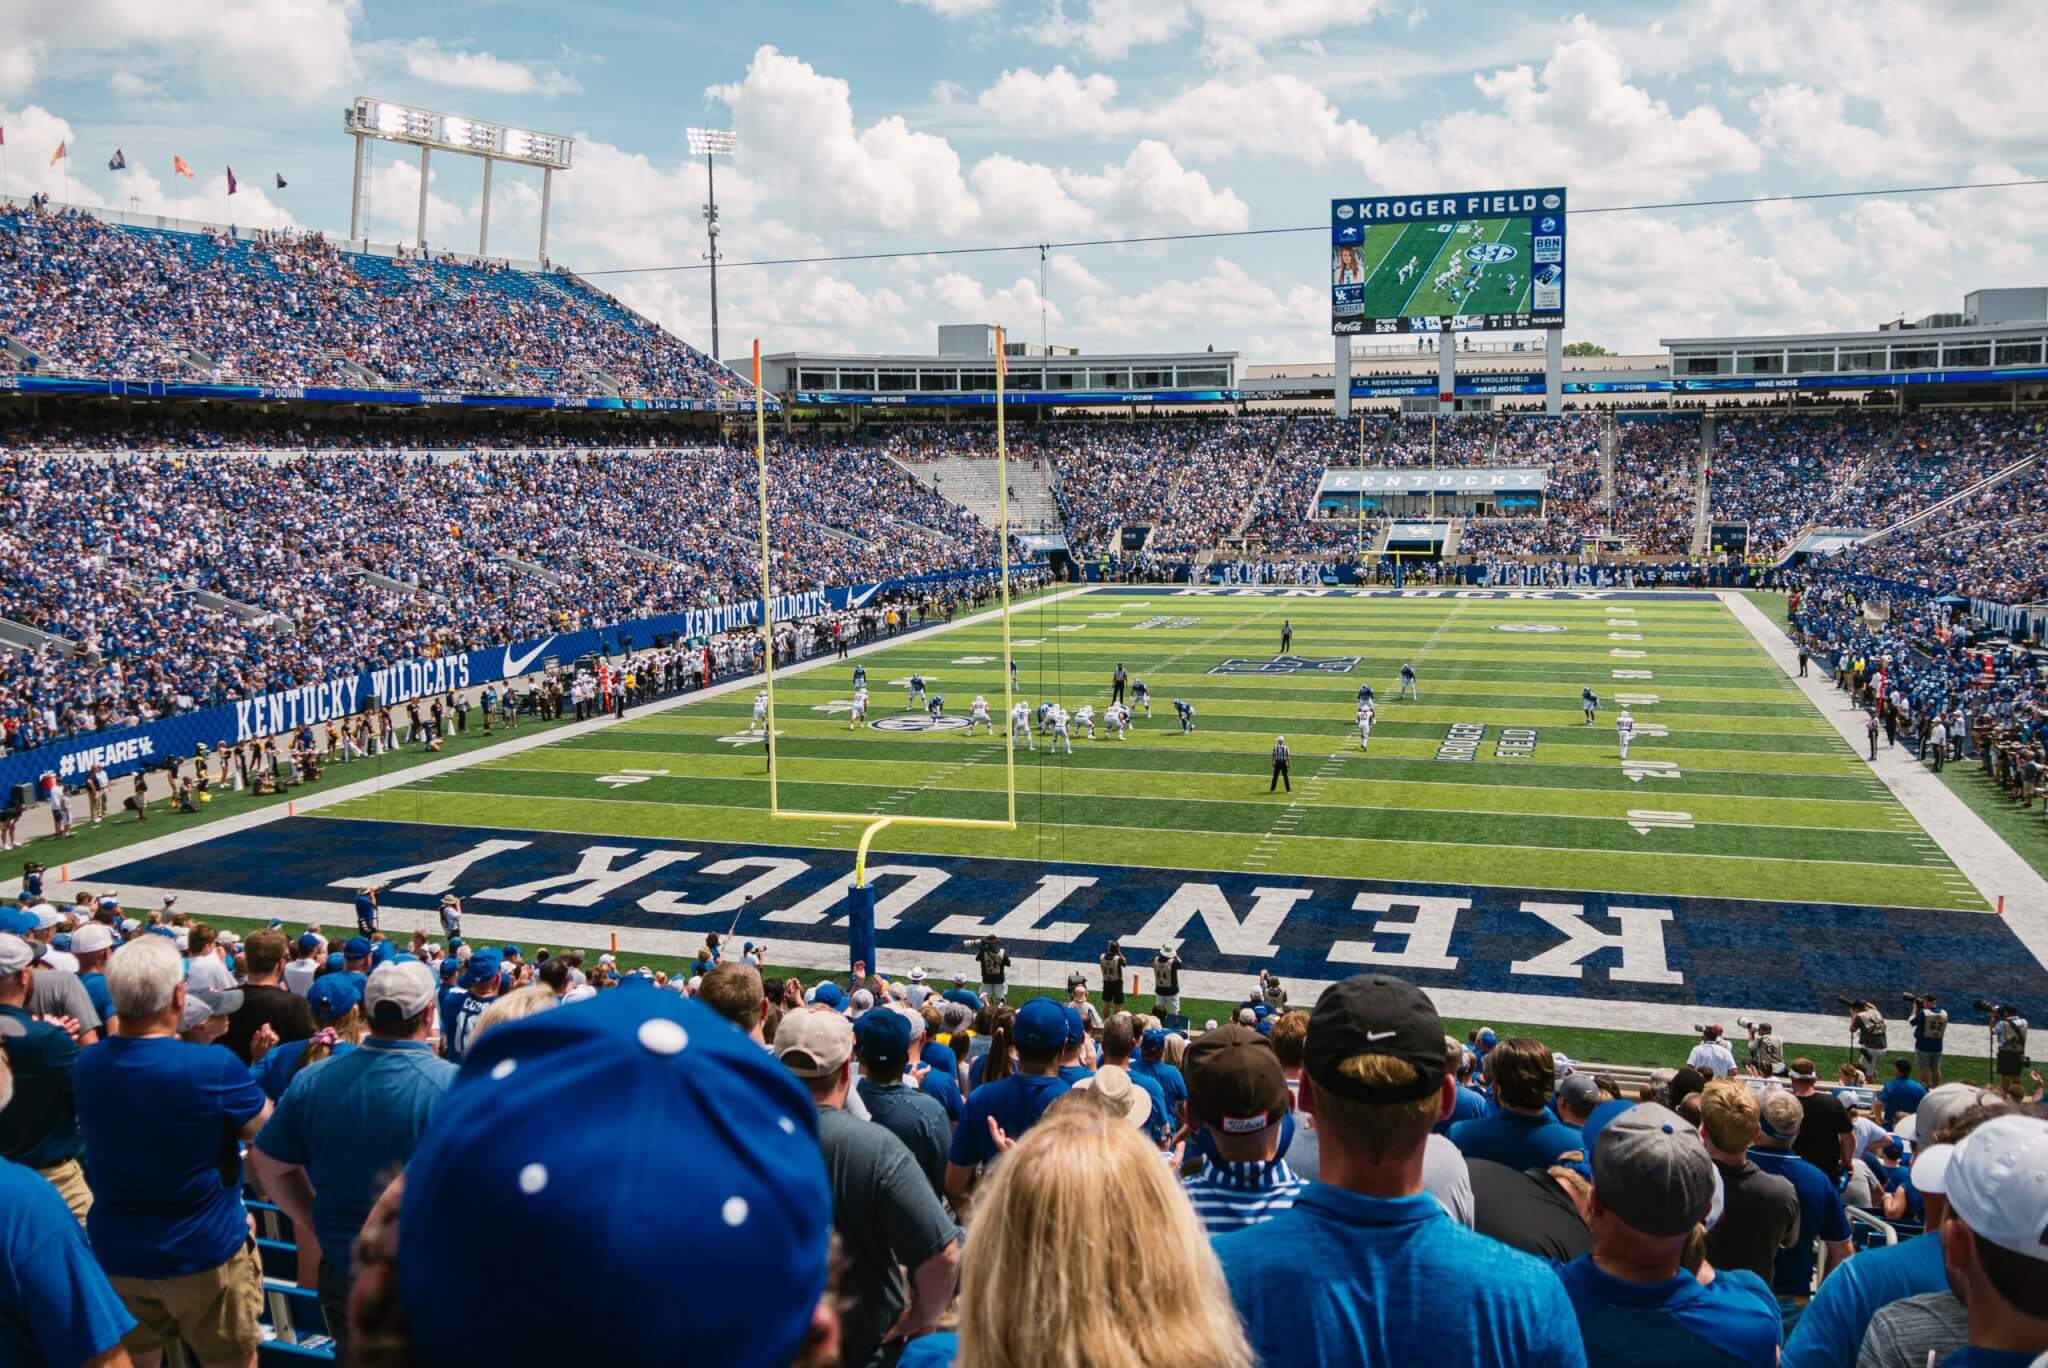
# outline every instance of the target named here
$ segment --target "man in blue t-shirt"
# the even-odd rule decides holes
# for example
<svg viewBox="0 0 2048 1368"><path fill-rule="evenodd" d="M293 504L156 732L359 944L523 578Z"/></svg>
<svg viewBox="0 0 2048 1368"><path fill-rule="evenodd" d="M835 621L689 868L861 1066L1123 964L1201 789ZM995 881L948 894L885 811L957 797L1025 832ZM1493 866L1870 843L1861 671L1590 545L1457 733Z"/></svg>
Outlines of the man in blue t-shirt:
<svg viewBox="0 0 2048 1368"><path fill-rule="evenodd" d="M1763 1171L1779 1175L1792 1183L1801 1208L1798 1242L1777 1254L1772 1285L1781 1298L1805 1298L1812 1292L1815 1278L1815 1241L1823 1242L1827 1257L1820 1270L1822 1277L1852 1255L1851 1231L1842 1200L1833 1183L1819 1168L1791 1152L1805 1114L1797 1097L1788 1091L1776 1090L1765 1095L1760 1108L1761 1139L1748 1155Z"/></svg>
<svg viewBox="0 0 2048 1368"><path fill-rule="evenodd" d="M176 944L163 936L142 936L115 952L108 975L120 1024L114 1036L81 1053L75 1069L76 1109L95 1196L87 1228L95 1256L138 1326L123 1339L132 1355L155 1355L175 1337L203 1364L252 1361L261 1342L262 1275L241 1197L242 1175L236 1142L255 1138L271 1109L248 1069L230 1051L177 1038L188 995L211 990L188 989ZM225 1002L212 1002L215 1012L232 1009Z"/></svg>
<svg viewBox="0 0 2048 1368"><path fill-rule="evenodd" d="M360 889L354 900L354 910L359 932L364 937L373 936L378 930L379 897L380 887L374 885Z"/></svg>
<svg viewBox="0 0 2048 1368"><path fill-rule="evenodd" d="M1902 1058L1894 1061L1894 1078L1886 1082L1880 1091L1878 1101L1882 1122L1888 1130L1894 1127L1899 1117L1915 1113L1929 1090L1927 1086L1912 1079L1912 1062Z"/></svg>
<svg viewBox="0 0 2048 1368"><path fill-rule="evenodd" d="M1013 1141L1031 1127L1055 1098L1069 1090L1070 1085L1058 1077L1058 1061L1067 1038L1068 1024L1064 1007L1052 999L1040 996L1027 1001L1016 1011L1013 1037L1018 1056L1017 1071L1007 1077L975 1087L967 1097L961 1122L954 1128L945 1176L946 1194L958 1211L972 1188L978 1168L994 1159L999 1148L990 1126L991 1121Z"/></svg>
<svg viewBox="0 0 2048 1368"><path fill-rule="evenodd" d="M1180 1069L1164 1060L1164 1051L1168 1033L1163 1029L1155 1027L1144 1032L1140 1044L1140 1057L1131 1064L1130 1071L1135 1079L1148 1079L1158 1087L1166 1105L1165 1120L1169 1127L1176 1127L1185 1121L1185 1105L1188 1095L1187 1083Z"/></svg>
<svg viewBox="0 0 2048 1368"><path fill-rule="evenodd" d="M266 1191L298 1228L316 1234L320 1255L319 1300L340 1360L346 1361L352 1245L380 1194L411 1156L458 1067L434 1055L428 1040L435 990L434 976L424 963L414 960L380 966L370 977L363 1004L370 1032L355 1052L314 1063L293 1080L250 1151L251 1164Z"/></svg>
<svg viewBox="0 0 2048 1368"><path fill-rule="evenodd" d="M497 953L493 951L477 951L468 959L458 980L458 986L464 990L459 1000L454 1002L452 1015L444 1017L441 1023L444 1057L459 1064L467 1048L468 1039L477 1022L499 994L502 969Z"/></svg>
<svg viewBox="0 0 2048 1368"><path fill-rule="evenodd" d="M1450 1115L1436 1124L1435 1133L1446 1136L1452 1126L1462 1121L1482 1118L1490 1114L1491 1104L1484 1093L1471 1085L1477 1061L1474 1052L1448 1035L1446 1041L1447 1064L1452 1065L1457 1085L1453 1109Z"/></svg>
<svg viewBox="0 0 2048 1368"><path fill-rule="evenodd" d="M1551 1166L1564 1152L1581 1149L1580 1131L1557 1120L1548 1109L1555 1086L1556 1066L1554 1053L1538 1041L1513 1037L1498 1044L1488 1055L1488 1071L1494 1085L1494 1115L1455 1123L1447 1135L1468 1160L1487 1159L1520 1171Z"/></svg>
<svg viewBox="0 0 2048 1368"><path fill-rule="evenodd" d="M74 1070L81 1049L68 1031L55 1024L31 1015L26 1008L36 965L46 953L43 944L0 932L0 1057L5 1059L13 1076L13 1103L0 1112L0 1157L35 1170L61 1194L77 1220L83 1224L92 1201L79 1157L83 1151L74 1106Z"/></svg>
<svg viewBox="0 0 2048 1368"><path fill-rule="evenodd" d="M114 1352L136 1324L112 1289L88 1247L79 1223L55 1188L35 1172L14 1162L0 1160L0 1363L33 1368L95 1364ZM0 1112L5 1112L12 1098L12 1080L4 1055L0 1055Z"/></svg>
<svg viewBox="0 0 2048 1368"><path fill-rule="evenodd" d="M1589 1362L1685 1364L1726 1368L1774 1368L1782 1331L1776 1299L1754 1273L1722 1270L1705 1286L1680 1265L1687 1239L1713 1206L1716 1184L1713 1161L1694 1126L1661 1104L1615 1102L1596 1107L1583 1127L1594 1187L1586 1210L1594 1247L1559 1270L1575 1311Z"/></svg>
<svg viewBox="0 0 2048 1368"><path fill-rule="evenodd" d="M1262 1224L1212 1239L1256 1360L1268 1364L1308 1362L1339 1367L1426 1362L1444 1368L1460 1364L1583 1365L1587 1358L1564 1286L1549 1265L1458 1225L1423 1187L1424 1156L1432 1125L1454 1105L1441 1021L1426 995L1409 983L1381 975L1359 975L1326 989L1308 1020L1300 1104L1317 1129L1322 1179L1301 1191L1292 1207ZM1456 1289L1455 1296L1428 1295L1428 1290Z"/></svg>

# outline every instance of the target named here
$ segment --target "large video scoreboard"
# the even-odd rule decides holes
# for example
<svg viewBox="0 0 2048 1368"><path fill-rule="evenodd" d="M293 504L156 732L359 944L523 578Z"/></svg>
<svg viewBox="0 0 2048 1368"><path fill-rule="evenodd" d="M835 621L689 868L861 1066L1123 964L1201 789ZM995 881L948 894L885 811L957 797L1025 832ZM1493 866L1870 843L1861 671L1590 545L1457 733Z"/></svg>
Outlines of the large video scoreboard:
<svg viewBox="0 0 2048 1368"><path fill-rule="evenodd" d="M1332 201L1331 288L1333 334L1410 334L1562 328L1565 316L1567 195L1563 187L1468 193L1345 198Z"/></svg>

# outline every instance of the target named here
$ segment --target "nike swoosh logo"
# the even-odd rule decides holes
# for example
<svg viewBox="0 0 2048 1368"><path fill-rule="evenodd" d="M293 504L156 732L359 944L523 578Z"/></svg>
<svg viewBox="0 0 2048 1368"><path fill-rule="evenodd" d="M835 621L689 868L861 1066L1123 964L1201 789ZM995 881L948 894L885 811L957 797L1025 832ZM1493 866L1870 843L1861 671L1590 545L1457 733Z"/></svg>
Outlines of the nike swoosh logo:
<svg viewBox="0 0 2048 1368"><path fill-rule="evenodd" d="M502 676L509 678L525 672L556 637L551 636L542 641L524 656L515 658L510 647L506 648L502 662Z"/></svg>
<svg viewBox="0 0 2048 1368"><path fill-rule="evenodd" d="M1365 1038L1368 1043L1375 1043L1392 1038L1397 1035L1397 1031L1390 1030L1381 1032L1367 1032Z"/></svg>

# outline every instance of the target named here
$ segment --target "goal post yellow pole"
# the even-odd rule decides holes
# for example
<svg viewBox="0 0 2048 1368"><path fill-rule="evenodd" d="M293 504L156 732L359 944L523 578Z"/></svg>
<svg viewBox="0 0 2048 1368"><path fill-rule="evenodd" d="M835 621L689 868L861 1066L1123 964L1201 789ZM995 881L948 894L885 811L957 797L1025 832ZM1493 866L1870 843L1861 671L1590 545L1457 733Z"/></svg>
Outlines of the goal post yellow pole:
<svg viewBox="0 0 2048 1368"><path fill-rule="evenodd" d="M761 345L758 338L753 341L752 373L755 412L760 532L761 536L760 588L761 596L761 634L764 651L764 677L767 702L765 741L771 817L778 809L778 766L775 748L775 728L773 599L769 534L769 478L765 452L765 409L762 386Z"/></svg>
<svg viewBox="0 0 2048 1368"><path fill-rule="evenodd" d="M1007 504L1006 407L1006 331L998 326L995 331L996 369L996 425L998 468L998 541L1000 576L1002 656L1000 668L1004 691L1005 751L1008 824L1013 830L1016 824L1016 794L1013 709L1011 614L1012 601L1008 553L1009 522Z"/></svg>

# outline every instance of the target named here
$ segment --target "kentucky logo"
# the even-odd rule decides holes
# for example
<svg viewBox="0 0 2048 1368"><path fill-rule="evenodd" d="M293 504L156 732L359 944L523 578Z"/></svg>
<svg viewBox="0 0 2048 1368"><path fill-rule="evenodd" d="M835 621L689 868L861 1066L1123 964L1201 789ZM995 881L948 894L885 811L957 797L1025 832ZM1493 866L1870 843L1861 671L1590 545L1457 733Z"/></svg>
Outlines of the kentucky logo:
<svg viewBox="0 0 2048 1368"><path fill-rule="evenodd" d="M1210 669L1208 674L1250 674L1349 673L1360 663L1360 657L1337 657L1317 658L1292 655L1282 655L1266 659L1235 657L1226 659Z"/></svg>

